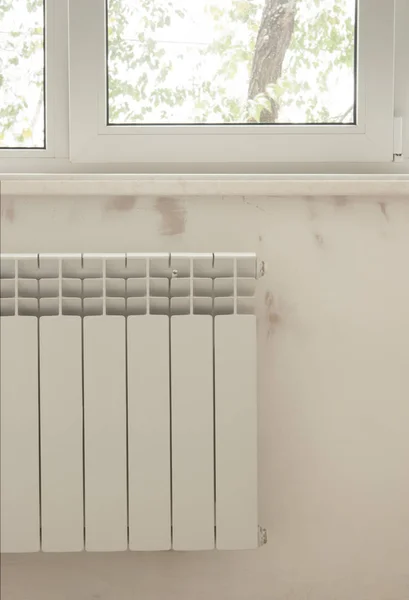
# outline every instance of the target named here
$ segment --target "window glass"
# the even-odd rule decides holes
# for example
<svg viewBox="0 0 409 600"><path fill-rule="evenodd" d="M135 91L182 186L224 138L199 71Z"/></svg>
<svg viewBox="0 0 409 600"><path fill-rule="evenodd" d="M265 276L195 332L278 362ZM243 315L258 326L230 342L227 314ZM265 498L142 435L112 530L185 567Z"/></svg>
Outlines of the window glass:
<svg viewBox="0 0 409 600"><path fill-rule="evenodd" d="M0 148L45 148L45 138L44 67L45 63L44 22L44 0L0 0Z"/></svg>
<svg viewBox="0 0 409 600"><path fill-rule="evenodd" d="M356 46L356 0L107 0L107 46L108 124L232 124L236 123L325 124L355 123L356 110L355 52Z"/></svg>

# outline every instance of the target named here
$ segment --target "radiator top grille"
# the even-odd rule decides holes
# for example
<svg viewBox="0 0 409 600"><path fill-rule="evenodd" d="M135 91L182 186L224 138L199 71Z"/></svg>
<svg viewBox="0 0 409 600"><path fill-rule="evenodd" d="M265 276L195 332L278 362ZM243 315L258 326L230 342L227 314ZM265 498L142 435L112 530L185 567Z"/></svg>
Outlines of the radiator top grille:
<svg viewBox="0 0 409 600"><path fill-rule="evenodd" d="M176 315L191 314L207 314L215 316L225 314L253 314L256 280L261 273L262 267L253 253L218 253L200 254L160 253L146 254L131 253L125 254L1 254L0 278L1 316L43 316L66 315L86 316L107 314L124 316L150 314Z"/></svg>

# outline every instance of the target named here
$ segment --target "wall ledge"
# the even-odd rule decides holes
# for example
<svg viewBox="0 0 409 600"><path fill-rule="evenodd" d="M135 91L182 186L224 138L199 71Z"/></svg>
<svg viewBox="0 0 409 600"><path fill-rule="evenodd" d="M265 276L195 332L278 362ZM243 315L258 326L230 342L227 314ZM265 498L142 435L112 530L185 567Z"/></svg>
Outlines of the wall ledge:
<svg viewBox="0 0 409 600"><path fill-rule="evenodd" d="M38 175L30 174L18 175L1 175L0 188L1 195L24 196L109 196L113 195L124 196L275 196L283 197L290 196L409 196L409 175L347 175L298 175L258 175L121 175Z"/></svg>

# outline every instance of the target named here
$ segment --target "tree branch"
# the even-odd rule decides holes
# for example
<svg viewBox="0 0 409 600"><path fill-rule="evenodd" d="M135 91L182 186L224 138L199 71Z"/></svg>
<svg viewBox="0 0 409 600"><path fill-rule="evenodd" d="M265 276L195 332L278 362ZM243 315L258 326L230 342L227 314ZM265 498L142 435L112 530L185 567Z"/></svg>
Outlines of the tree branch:
<svg viewBox="0 0 409 600"><path fill-rule="evenodd" d="M254 99L259 93L265 93L267 85L276 83L281 75L284 58L293 34L297 0L266 0L263 11L255 48L251 72L248 94L248 99ZM276 102L271 98L271 110L263 109L260 116L260 123L274 123L278 115L278 107Z"/></svg>
<svg viewBox="0 0 409 600"><path fill-rule="evenodd" d="M355 104L352 104L344 113L336 117L335 116L334 122L341 123L343 123L346 118L353 110L355 106Z"/></svg>

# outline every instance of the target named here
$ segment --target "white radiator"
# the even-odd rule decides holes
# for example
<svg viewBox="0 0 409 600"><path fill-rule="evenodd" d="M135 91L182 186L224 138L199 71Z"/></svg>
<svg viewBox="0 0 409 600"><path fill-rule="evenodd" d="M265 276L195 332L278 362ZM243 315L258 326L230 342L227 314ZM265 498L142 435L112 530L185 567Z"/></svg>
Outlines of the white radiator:
<svg viewBox="0 0 409 600"><path fill-rule="evenodd" d="M260 545L257 504L257 424L256 319L254 315L254 294L257 275L257 258L251 254L163 254L85 255L1 255L1 552L69 552L80 551L246 549Z"/></svg>

